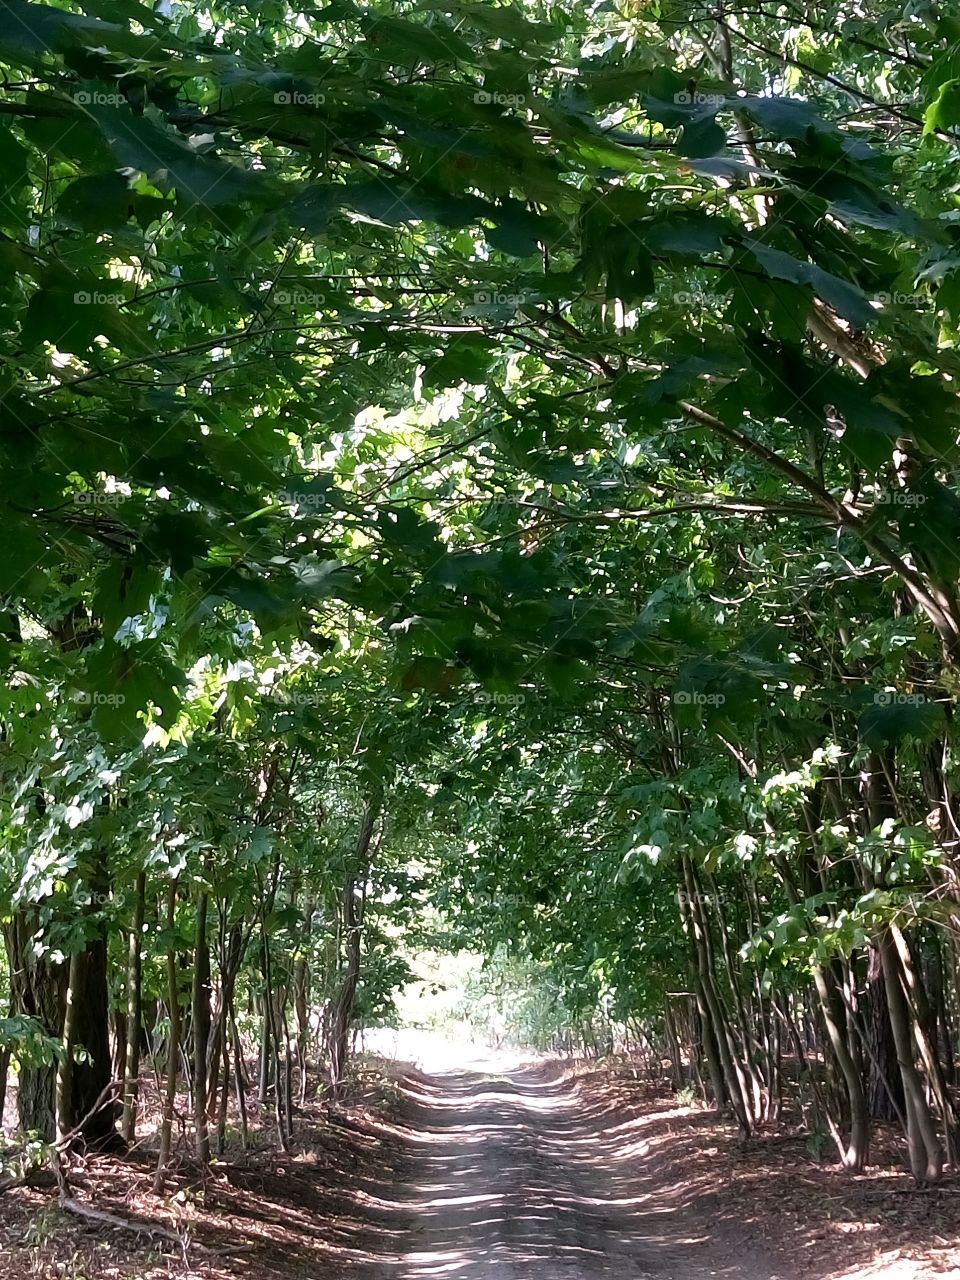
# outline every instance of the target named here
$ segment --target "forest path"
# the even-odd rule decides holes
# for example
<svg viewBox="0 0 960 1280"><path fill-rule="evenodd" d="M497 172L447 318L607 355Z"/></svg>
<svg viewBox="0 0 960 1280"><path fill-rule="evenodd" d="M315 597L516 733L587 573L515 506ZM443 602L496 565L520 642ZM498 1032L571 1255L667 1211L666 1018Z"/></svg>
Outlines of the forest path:
<svg viewBox="0 0 960 1280"><path fill-rule="evenodd" d="M458 1280L582 1280L615 1276L620 1280L790 1280L766 1258L748 1257L728 1242L709 1238L708 1225L682 1197L682 1187L665 1186L643 1130L650 1117L625 1115L615 1102L584 1096L554 1063L527 1063L503 1074L460 1070L437 1075L409 1075L404 1082L403 1118L408 1130L406 1199L410 1206L413 1222L403 1260L391 1274L401 1280L454 1277Z"/></svg>
<svg viewBox="0 0 960 1280"><path fill-rule="evenodd" d="M91 1280L609 1280L960 1280L960 1180L949 1178L941 1189L916 1188L900 1166L899 1137L881 1163L856 1179L811 1156L803 1133L775 1132L744 1149L730 1125L709 1110L685 1106L655 1083L638 1080L627 1065L472 1056L476 1047L464 1044L404 1044L358 1064L359 1097L334 1107L322 1096L306 1100L289 1154L276 1149L268 1112L257 1114L249 1152L236 1149L201 1178L190 1160L176 1164L164 1198L151 1193L156 1152L148 1147L76 1161L77 1195L97 1208L181 1234L183 1248L160 1247L127 1231L108 1231L52 1211L49 1188L14 1188L5 1194L0 1215L0 1276L7 1280L63 1276L62 1260ZM430 1075L410 1064L430 1063Z"/></svg>

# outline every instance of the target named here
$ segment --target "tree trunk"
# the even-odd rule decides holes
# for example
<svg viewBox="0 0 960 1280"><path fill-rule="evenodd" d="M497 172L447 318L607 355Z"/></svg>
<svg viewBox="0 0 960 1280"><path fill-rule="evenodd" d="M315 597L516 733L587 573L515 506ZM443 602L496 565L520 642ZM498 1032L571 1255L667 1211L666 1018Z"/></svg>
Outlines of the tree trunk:
<svg viewBox="0 0 960 1280"><path fill-rule="evenodd" d="M5 1108L11 1052L10 1047L0 1048L0 1128L2 1128ZM12 1004L9 1011L9 1016L13 1017L13 1009Z"/></svg>
<svg viewBox="0 0 960 1280"><path fill-rule="evenodd" d="M876 947L871 947L869 954L867 980L867 993L864 1003L869 1065L867 1094L870 1116L877 1119L895 1121L905 1114L904 1095L888 1008L880 956Z"/></svg>
<svg viewBox="0 0 960 1280"><path fill-rule="evenodd" d="M242 962L245 946L244 930L240 924L234 924L227 930L221 907L220 916L220 938L218 962L220 980L218 1009L212 1024L207 1056L209 1081L207 1107L208 1115L212 1116L217 1102L219 1067L224 1045L228 1045L228 1021L227 1012L233 1003L237 974Z"/></svg>
<svg viewBox="0 0 960 1280"><path fill-rule="evenodd" d="M299 1084L299 1099L301 1107L305 1103L307 1079L307 1060L309 1041L309 996L310 972L307 957L307 952L316 904L311 896L306 903L304 916L303 937L294 961L293 974L294 1003L297 1033L297 1058L300 1075Z"/></svg>
<svg viewBox="0 0 960 1280"><path fill-rule="evenodd" d="M723 1112L729 1101L728 1095L717 1043L713 1030L709 1013L703 993L702 985L698 974L695 978L698 1018L701 1031L701 1045L711 1083L714 1107L719 1112Z"/></svg>
<svg viewBox="0 0 960 1280"><path fill-rule="evenodd" d="M245 1093L245 1076L242 1047L232 1002L227 1007L234 1053L234 1074L235 1088L241 1124L241 1135L242 1147L245 1152L248 1148L249 1143L248 1132L248 1123Z"/></svg>
<svg viewBox="0 0 960 1280"><path fill-rule="evenodd" d="M683 1089L686 1083L682 1067L681 1049L678 1036L670 1008L669 999L665 996L663 1005L664 1013L664 1026L666 1043L671 1063L672 1076L674 1089L678 1092Z"/></svg>
<svg viewBox="0 0 960 1280"><path fill-rule="evenodd" d="M908 1146L911 1171L919 1182L933 1182L939 1180L942 1171L943 1153L937 1136L935 1123L915 1064L910 1012L904 991L902 969L896 945L888 929L884 929L878 941L884 975L891 1023L904 1090Z"/></svg>
<svg viewBox="0 0 960 1280"><path fill-rule="evenodd" d="M264 938L263 947L263 959L264 987L262 997L262 1011L259 1071L258 1102L264 1106L268 1097L270 1078L271 1026L269 1005L270 993L267 978L269 963L266 950L268 944Z"/></svg>
<svg viewBox="0 0 960 1280"><path fill-rule="evenodd" d="M706 934L707 924L702 911L702 898L690 858L683 856L683 870L686 888L686 916L695 946L698 971L698 992L701 996L705 1023L710 1028L717 1051L727 1096L736 1116L743 1137L748 1138L752 1131L752 1117L751 1102L747 1081L737 1058L737 1048L729 1026L726 1009L713 978L710 949Z"/></svg>
<svg viewBox="0 0 960 1280"><path fill-rule="evenodd" d="M223 1154L225 1147L226 1126L228 1113L230 1078L229 1047L226 1035L222 1035L220 1044L221 1048L222 1070L220 1077L220 1091L217 1115L216 1142L216 1151L218 1156ZM213 1079L217 1079L216 1072Z"/></svg>
<svg viewBox="0 0 960 1280"><path fill-rule="evenodd" d="M69 966L61 1049L61 1055L58 1061L55 1080L55 1137L58 1144L72 1128L73 1107L72 1099L78 1001L77 996L80 985L80 952L72 954Z"/></svg>
<svg viewBox="0 0 960 1280"><path fill-rule="evenodd" d="M363 912L362 903L358 903L358 880L361 875L366 879L367 862L380 800L371 796L366 805L351 869L346 878L342 898L342 913L343 929L346 939L346 959L340 986L332 1002L329 1032L329 1069L331 1090L336 1095L342 1091L345 1080L351 1018L360 975Z"/></svg>
<svg viewBox="0 0 960 1280"><path fill-rule="evenodd" d="M812 968L822 1014L833 1054L844 1080L850 1116L850 1131L849 1140L842 1154L842 1165L853 1173L861 1173L867 1161L869 1148L869 1116L861 1071L851 1052L845 1032L847 1015L835 985L835 975L824 966L815 963Z"/></svg>
<svg viewBox="0 0 960 1280"><path fill-rule="evenodd" d="M127 1002L122 1137L129 1143L134 1143L136 1136L142 1014L142 940L145 912L146 873L142 870L137 877L134 919L128 939L127 974Z"/></svg>
<svg viewBox="0 0 960 1280"><path fill-rule="evenodd" d="M170 940L167 958L168 1011L170 1028L167 1047L166 1080L160 1135L160 1144L153 1190L158 1194L163 1192L166 1168L170 1158L179 1066L180 1040L179 976L175 934L176 919L177 882L174 878L170 883L167 900L166 927Z"/></svg>
<svg viewBox="0 0 960 1280"><path fill-rule="evenodd" d="M18 912L4 929L10 972L12 1005L16 1013L36 1018L45 1034L61 1042L64 1037L67 1002L68 968L74 970L71 987L73 1044L76 1050L82 1049L84 1061L74 1061L69 1074L69 1110L62 1118L69 1131L90 1113L112 1078L108 1026L107 947L100 928L69 966L50 962L46 954L37 955L33 945L42 928L33 912ZM56 1132L56 1063L22 1069L18 1082L18 1112L21 1127L51 1141ZM82 1134L91 1146L104 1146L116 1138L112 1107L106 1106L88 1120Z"/></svg>
<svg viewBox="0 0 960 1280"><path fill-rule="evenodd" d="M193 1098L196 1148L198 1160L207 1165L210 1159L210 1148L207 1112L207 1057L211 1016L210 995L210 957L207 936L208 893L202 889L197 900L192 999L193 1070Z"/></svg>
<svg viewBox="0 0 960 1280"><path fill-rule="evenodd" d="M86 950L78 957L77 980L75 991L75 1019L74 1040L77 1048L85 1051L73 1067L71 1125L75 1125L92 1111L101 1095L112 1079L112 1065L108 1033L108 1009L109 1003L106 940L98 924L96 936L88 942ZM90 1117L84 1126L83 1135L88 1145L99 1147L109 1146L117 1141L115 1126L116 1110L112 1103Z"/></svg>
<svg viewBox="0 0 960 1280"><path fill-rule="evenodd" d="M32 943L41 928L34 912L17 912L3 930L8 959L11 989L11 1005L14 1013L36 1018L46 1035L59 1040L62 1036L66 992L67 970L65 965L52 963L45 952L37 956ZM41 1065L22 1068L18 1079L17 1102L20 1128L35 1132L44 1140L53 1140L55 1127L54 1102L56 1064L52 1061Z"/></svg>

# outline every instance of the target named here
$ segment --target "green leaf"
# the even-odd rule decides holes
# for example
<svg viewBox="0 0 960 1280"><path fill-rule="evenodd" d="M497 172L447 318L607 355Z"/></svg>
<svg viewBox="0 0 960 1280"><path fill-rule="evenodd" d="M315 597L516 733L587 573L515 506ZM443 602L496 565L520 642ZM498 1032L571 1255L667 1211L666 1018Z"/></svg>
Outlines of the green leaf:
<svg viewBox="0 0 960 1280"><path fill-rule="evenodd" d="M948 131L960 122L960 77L941 83L936 97L924 111L924 134L928 135L938 131Z"/></svg>
<svg viewBox="0 0 960 1280"><path fill-rule="evenodd" d="M461 62L470 63L476 61L475 53L449 24L437 21L429 25L388 17L378 17L364 25L366 38L375 56L404 65L418 65L426 62L441 65Z"/></svg>
<svg viewBox="0 0 960 1280"><path fill-rule="evenodd" d="M425 388L441 388L461 383L478 384L484 383L497 350L496 346L485 338L468 334L452 340L440 358L426 365L421 381Z"/></svg>
<svg viewBox="0 0 960 1280"><path fill-rule="evenodd" d="M705 118L685 123L678 149L682 155L694 158L712 157L726 146L726 131L716 120Z"/></svg>
<svg viewBox="0 0 960 1280"><path fill-rule="evenodd" d="M463 680L463 673L457 667L442 659L431 657L419 657L400 674L400 688L406 691L422 691L439 694L448 694Z"/></svg>
<svg viewBox="0 0 960 1280"><path fill-rule="evenodd" d="M864 711L859 720L860 732L867 745L877 749L895 745L907 739L926 743L942 731L944 719L943 710L939 704L927 700L921 695L882 692L876 694L874 704Z"/></svg>
<svg viewBox="0 0 960 1280"><path fill-rule="evenodd" d="M745 251L751 255L770 278L808 286L821 299L858 328L865 328L875 316L864 291L853 283L843 280L812 263L799 260L791 255L752 238L744 237L741 242Z"/></svg>
<svg viewBox="0 0 960 1280"><path fill-rule="evenodd" d="M168 202L158 197L146 196L132 190L128 180L118 171L104 174L88 175L78 178L62 192L57 204L57 213L84 230L94 231L121 226L131 218L136 218L143 228L158 219L171 207Z"/></svg>
<svg viewBox="0 0 960 1280"><path fill-rule="evenodd" d="M258 202L267 200L270 189L263 175L225 162L215 155L202 153L185 144L181 139L144 116L140 117L116 107L94 104L86 108L94 119L116 159L118 166L146 174L161 191L176 190L179 203L213 209L245 201Z"/></svg>

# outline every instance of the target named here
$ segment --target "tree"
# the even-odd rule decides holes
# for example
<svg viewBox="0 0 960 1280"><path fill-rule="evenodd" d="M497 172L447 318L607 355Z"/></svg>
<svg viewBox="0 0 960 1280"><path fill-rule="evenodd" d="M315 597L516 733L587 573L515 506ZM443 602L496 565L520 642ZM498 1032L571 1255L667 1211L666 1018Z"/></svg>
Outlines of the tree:
<svg viewBox="0 0 960 1280"><path fill-rule="evenodd" d="M244 1107L243 1001L256 1019L260 1091L285 1145L294 1126L294 1069L303 1095L315 1001L331 1086L341 1088L351 1021L382 974L403 980L380 919L415 914L424 882L465 938L548 976L579 1036L598 1046L622 1028L663 1052L750 1135L778 1112L788 1052L846 1166L863 1167L878 1093L902 1119L915 1175L933 1180L955 1143L957 807L952 786L952 715L960 654L956 230L942 189L955 159L960 110L952 14L796 4L775 10L448 5L225 12L220 5L123 8L10 0L0 40L4 369L1 382L10 533L0 553L5 615L3 921L18 1042L49 1050L20 1060L22 1121L47 1134L85 1122L88 1139L110 1139L113 1113L88 1114L111 1077L106 1027L126 1048L126 1135L131 1137L140 1032L168 1067L162 1185L185 1047L197 1150L206 1159L212 1119L222 1144L231 1080ZM411 874L411 843L431 817L430 863Z"/></svg>

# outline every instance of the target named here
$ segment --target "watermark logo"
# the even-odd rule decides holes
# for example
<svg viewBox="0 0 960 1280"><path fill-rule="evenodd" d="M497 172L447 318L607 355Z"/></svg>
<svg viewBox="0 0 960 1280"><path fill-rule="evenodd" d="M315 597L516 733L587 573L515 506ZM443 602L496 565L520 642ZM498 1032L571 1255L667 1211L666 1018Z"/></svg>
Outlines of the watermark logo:
<svg viewBox="0 0 960 1280"><path fill-rule="evenodd" d="M726 296L721 293L679 291L671 295L675 305L689 307L720 307L726 304Z"/></svg>
<svg viewBox="0 0 960 1280"><path fill-rule="evenodd" d="M522 106L526 100L526 94L514 94L483 90L479 90L474 93L473 100L478 104L517 107Z"/></svg>
<svg viewBox="0 0 960 1280"><path fill-rule="evenodd" d="M121 294L103 293L96 291L79 290L75 292L73 296L74 305L98 305L119 306L123 305L125 300Z"/></svg>
<svg viewBox="0 0 960 1280"><path fill-rule="evenodd" d="M529 902L522 895L507 893L482 892L472 897L476 906L503 907L513 908L526 906Z"/></svg>
<svg viewBox="0 0 960 1280"><path fill-rule="evenodd" d="M285 289L274 292L273 297L278 305L305 306L318 307L322 299L319 294L302 290L289 290Z"/></svg>
<svg viewBox="0 0 960 1280"><path fill-rule="evenodd" d="M280 687L275 687L265 693L266 700L288 707L298 707L319 706L322 700L320 694Z"/></svg>
<svg viewBox="0 0 960 1280"><path fill-rule="evenodd" d="M909 906L915 906L918 901L927 897L927 890L923 888L916 889L887 887L880 884L874 892L884 900L884 905Z"/></svg>
<svg viewBox="0 0 960 1280"><path fill-rule="evenodd" d="M286 506L294 506L304 509L315 509L327 506L328 499L324 494L282 490L276 494L276 501L280 504Z"/></svg>
<svg viewBox="0 0 960 1280"><path fill-rule="evenodd" d="M105 693L98 691L80 691L77 695L75 701L84 706L99 706L116 707L123 706L126 701L126 696L120 693Z"/></svg>
<svg viewBox="0 0 960 1280"><path fill-rule="evenodd" d="M896 291L892 292L881 292L875 295L873 300L879 307L892 305L919 308L929 303L929 299L926 295L919 293L907 293Z"/></svg>
<svg viewBox="0 0 960 1280"><path fill-rule="evenodd" d="M326 95L321 92L279 91L273 95L274 104L281 106L298 106L315 107L324 105L326 101Z"/></svg>
<svg viewBox="0 0 960 1280"><path fill-rule="evenodd" d="M723 106L726 100L723 94L709 94L698 91L679 91L674 95L673 100L676 105L684 105L703 106L717 109Z"/></svg>
<svg viewBox="0 0 960 1280"><path fill-rule="evenodd" d="M475 292L473 296L474 304L480 306L508 306L516 308L524 301L524 296L521 294L481 290Z"/></svg>
<svg viewBox="0 0 960 1280"><path fill-rule="evenodd" d="M676 900L680 906L697 905L716 906L725 895L718 891L712 894L697 891L692 893L684 889L678 889L676 896Z"/></svg>
<svg viewBox="0 0 960 1280"><path fill-rule="evenodd" d="M923 694L907 693L891 690L884 690L873 694L873 703L878 706L920 706L925 704L927 700Z"/></svg>
<svg viewBox="0 0 960 1280"><path fill-rule="evenodd" d="M125 501L128 495L118 491L110 492L84 491L71 496L75 504L83 506L110 506L119 505Z"/></svg>
<svg viewBox="0 0 960 1280"><path fill-rule="evenodd" d="M79 90L72 95L73 100L77 105L86 106L122 106L126 101L124 95L117 93L110 93L93 90Z"/></svg>
<svg viewBox="0 0 960 1280"><path fill-rule="evenodd" d="M878 502L884 504L911 507L919 506L927 501L927 496L923 494L900 489L880 489L878 493Z"/></svg>
<svg viewBox="0 0 960 1280"><path fill-rule="evenodd" d="M718 693L706 693L696 690L679 690L673 694L673 701L676 705L683 706L716 707L724 705L726 701L725 695Z"/></svg>
<svg viewBox="0 0 960 1280"><path fill-rule="evenodd" d="M526 700L526 695L519 693L490 693L481 691L476 694L475 701L481 705L491 705L499 707L517 707L523 705Z"/></svg>
<svg viewBox="0 0 960 1280"><path fill-rule="evenodd" d="M482 500L486 514L514 513L517 509L518 501L514 496L503 494L496 494L478 498L478 502Z"/></svg>

